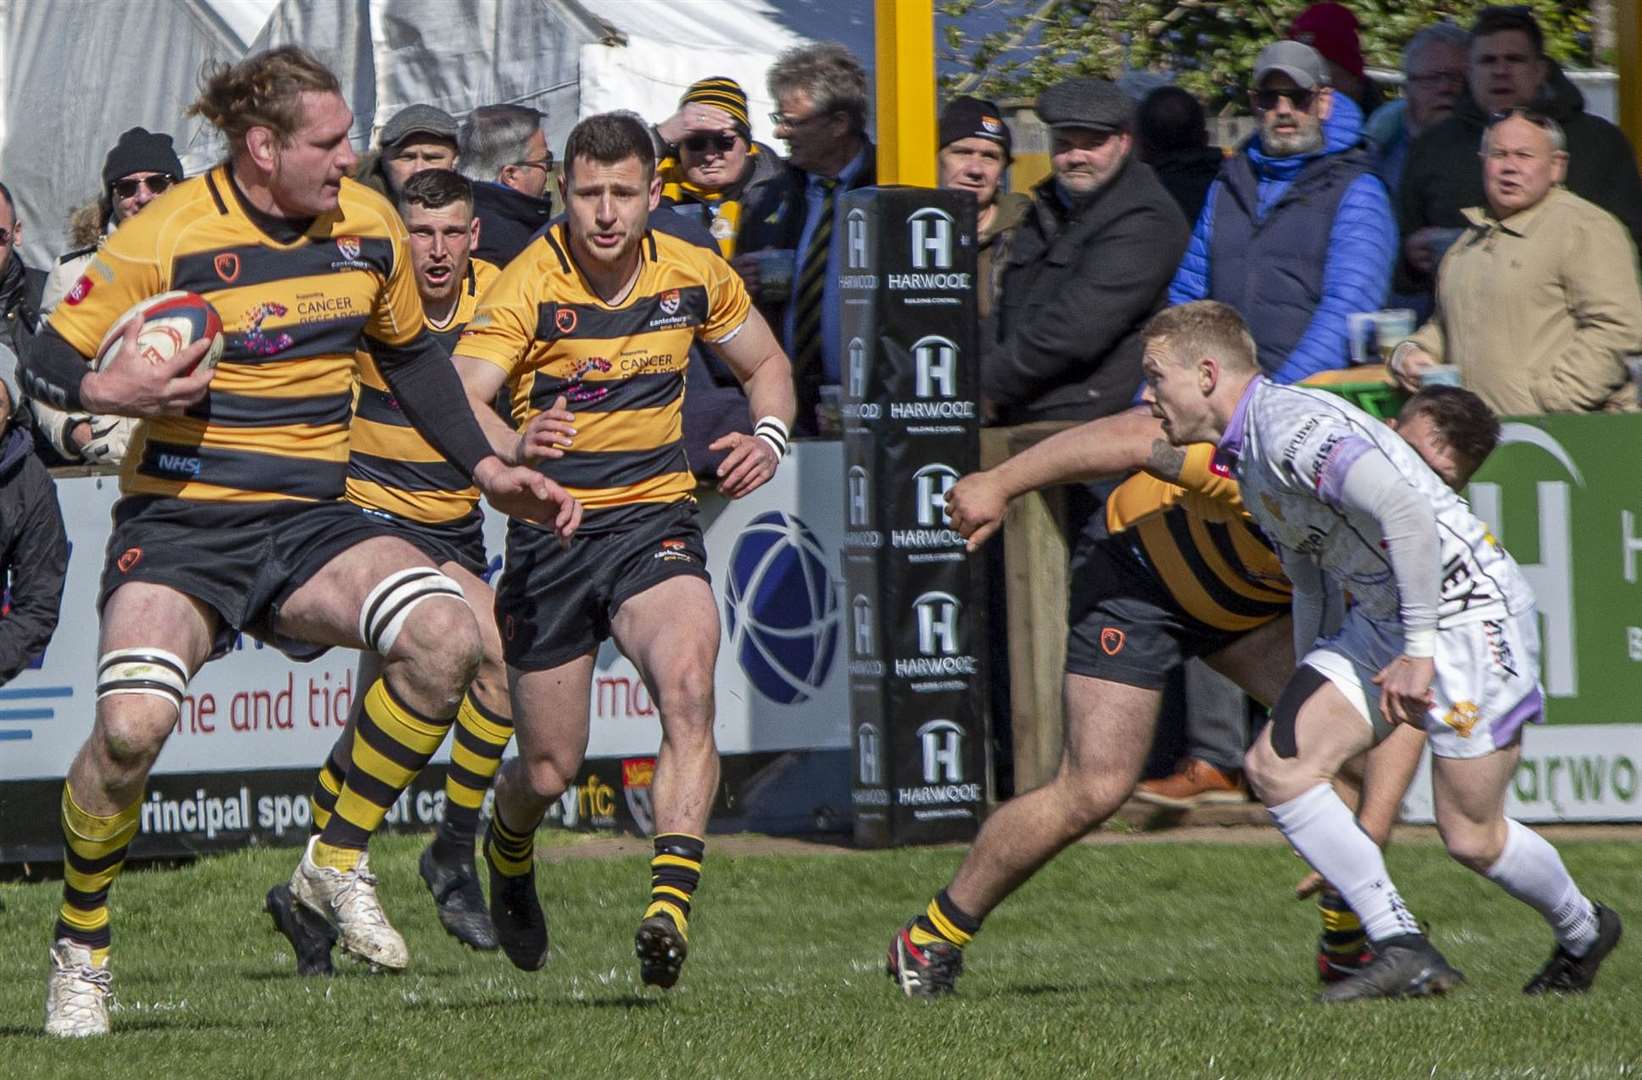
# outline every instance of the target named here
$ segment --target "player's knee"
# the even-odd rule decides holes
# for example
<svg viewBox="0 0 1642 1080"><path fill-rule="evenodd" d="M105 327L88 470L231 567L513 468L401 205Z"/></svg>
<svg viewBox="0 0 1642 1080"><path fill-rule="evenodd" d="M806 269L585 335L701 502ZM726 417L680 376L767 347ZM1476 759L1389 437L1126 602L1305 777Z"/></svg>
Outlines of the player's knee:
<svg viewBox="0 0 1642 1080"><path fill-rule="evenodd" d="M106 764L122 774L138 774L146 771L158 755L177 718L176 710L161 699L136 695L119 695L100 702L93 735L98 755Z"/></svg>
<svg viewBox="0 0 1642 1080"><path fill-rule="evenodd" d="M1111 770L1073 767L1064 770L1060 781L1069 797L1065 800L1073 816L1073 824L1084 831L1106 820L1121 806L1133 788L1133 777L1115 775Z"/></svg>
<svg viewBox="0 0 1642 1080"><path fill-rule="evenodd" d="M545 800L557 798L573 784L579 763L550 753L532 753L521 751L520 758L523 770L523 780L535 798Z"/></svg>
<svg viewBox="0 0 1642 1080"><path fill-rule="evenodd" d="M1261 733L1246 753L1244 759L1244 772L1252 791L1266 806L1289 798L1288 791L1295 781L1298 761L1295 757L1284 757L1273 747L1269 730Z"/></svg>
<svg viewBox="0 0 1642 1080"><path fill-rule="evenodd" d="M1439 830L1446 848L1453 859L1478 873L1485 873L1498 862L1503 849L1505 834L1504 822L1492 823L1480 823L1468 821L1439 823Z"/></svg>
<svg viewBox="0 0 1642 1080"><path fill-rule="evenodd" d="M459 698L478 672L484 655L480 633L471 611L465 603L446 597L438 597L418 605L403 627L389 658L403 660L432 693L442 697Z"/></svg>

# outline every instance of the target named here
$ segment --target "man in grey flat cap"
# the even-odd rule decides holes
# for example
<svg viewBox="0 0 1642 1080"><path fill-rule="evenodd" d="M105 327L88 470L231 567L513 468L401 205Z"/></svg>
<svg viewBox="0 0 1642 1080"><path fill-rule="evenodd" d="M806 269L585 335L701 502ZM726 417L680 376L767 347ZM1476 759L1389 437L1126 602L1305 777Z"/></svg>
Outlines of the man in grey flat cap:
<svg viewBox="0 0 1642 1080"><path fill-rule="evenodd" d="M1350 363L1347 316L1383 307L1397 251L1396 221L1384 183L1374 173L1375 155L1363 140L1363 116L1350 96L1333 91L1322 55L1296 40L1268 44L1257 57L1250 96L1261 125L1258 134L1226 162L1208 194L1169 295L1171 305L1209 298L1231 305L1243 317L1256 344L1262 371L1276 382L1291 383Z"/></svg>
<svg viewBox="0 0 1642 1080"><path fill-rule="evenodd" d="M380 130L377 151L361 160L357 178L376 187L391 198L396 198L404 183L415 173L430 169L455 169L458 158L458 123L448 112L426 104L414 104L398 110Z"/></svg>
<svg viewBox="0 0 1642 1080"><path fill-rule="evenodd" d="M1072 78L1045 89L1036 110L1052 132L1052 175L1034 189L1032 205L1018 230L1003 278L996 339L985 343L981 373L989 417L1000 423L1056 419L1088 420L1128 408L1141 382L1141 328L1165 304L1168 282L1185 248L1189 229L1178 207L1147 166L1131 157L1132 104L1112 82L1093 78Z"/></svg>

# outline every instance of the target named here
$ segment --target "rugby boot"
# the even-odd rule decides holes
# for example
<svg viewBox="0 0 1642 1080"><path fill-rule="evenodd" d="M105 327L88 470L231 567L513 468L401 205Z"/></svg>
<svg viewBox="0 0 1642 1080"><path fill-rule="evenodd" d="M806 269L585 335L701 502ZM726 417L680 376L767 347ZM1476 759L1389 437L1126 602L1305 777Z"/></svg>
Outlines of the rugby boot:
<svg viewBox="0 0 1642 1080"><path fill-rule="evenodd" d="M689 950L685 936L678 928L672 917L666 914L656 914L642 920L635 934L635 952L640 963L640 978L645 985L669 990L677 981Z"/></svg>
<svg viewBox="0 0 1642 1080"><path fill-rule="evenodd" d="M489 909L492 926L500 948L514 966L527 971L539 970L546 965L549 954L549 936L547 920L537 895L534 880L534 869L521 876L502 875L490 864L489 875L490 894Z"/></svg>
<svg viewBox="0 0 1642 1080"><path fill-rule="evenodd" d="M331 952L337 941L337 933L328 922L295 899L288 883L282 882L270 888L265 897L265 910L270 916L277 931L290 942L296 957L296 972L302 976L328 976L334 973Z"/></svg>
<svg viewBox="0 0 1642 1080"><path fill-rule="evenodd" d="M313 860L313 850L318 838L311 836L308 846L291 879L290 888L295 899L322 918L337 931L340 945L345 952L378 968L393 971L405 970L409 962L408 949L402 937L388 920L376 892L377 879L368 871L368 855L362 853L356 869L344 871L318 866Z"/></svg>
<svg viewBox="0 0 1642 1080"><path fill-rule="evenodd" d="M914 944L910 936L915 920L897 932L888 949L886 972L897 984L906 996L932 999L954 993L957 977L962 973L963 961L962 950L944 940L922 945Z"/></svg>
<svg viewBox="0 0 1642 1080"><path fill-rule="evenodd" d="M1328 1003L1363 1000L1436 996L1454 988L1465 981L1463 974L1451 966L1427 938L1419 934L1404 934L1373 945L1373 960L1363 969L1349 978L1326 987L1319 995L1319 1000Z"/></svg>
<svg viewBox="0 0 1642 1080"><path fill-rule="evenodd" d="M1361 951L1346 953L1336 952L1329 949L1320 936L1315 959L1319 980L1325 984L1334 984L1351 978L1369 965L1373 959L1373 952L1365 946Z"/></svg>
<svg viewBox="0 0 1642 1080"><path fill-rule="evenodd" d="M45 1033L49 1036L70 1038L106 1035L110 1030L110 1009L113 998L111 974L107 967L93 964L90 948L62 938L51 946L45 1017Z"/></svg>
<svg viewBox="0 0 1642 1080"><path fill-rule="evenodd" d="M443 862L436 856L434 844L423 851L419 861L420 875L432 894L441 924L448 933L474 950L491 951L498 948L497 935L472 862Z"/></svg>
<svg viewBox="0 0 1642 1080"><path fill-rule="evenodd" d="M1535 995L1547 993L1583 993L1591 988L1603 960L1618 944L1622 935L1621 921L1617 912L1599 903L1593 903L1598 924L1597 940L1584 956L1574 957L1559 945L1545 966L1523 989L1524 994Z"/></svg>

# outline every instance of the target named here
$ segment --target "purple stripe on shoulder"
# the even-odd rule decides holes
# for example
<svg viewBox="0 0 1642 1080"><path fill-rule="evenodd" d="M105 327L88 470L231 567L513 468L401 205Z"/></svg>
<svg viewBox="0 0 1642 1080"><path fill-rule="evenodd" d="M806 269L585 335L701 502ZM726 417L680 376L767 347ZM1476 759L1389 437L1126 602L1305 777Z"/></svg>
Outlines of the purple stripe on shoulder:
<svg viewBox="0 0 1642 1080"><path fill-rule="evenodd" d="M1498 748L1511 745L1515 740L1524 724L1544 722L1544 702L1541 690L1537 686L1515 706L1502 716L1491 722L1490 731L1494 746Z"/></svg>
<svg viewBox="0 0 1642 1080"><path fill-rule="evenodd" d="M1353 435L1339 441L1329 452L1328 458L1319 470L1317 480L1318 492L1321 498L1331 505L1338 506L1342 489L1347 475L1352 465L1365 454L1377 448L1371 441L1361 436Z"/></svg>

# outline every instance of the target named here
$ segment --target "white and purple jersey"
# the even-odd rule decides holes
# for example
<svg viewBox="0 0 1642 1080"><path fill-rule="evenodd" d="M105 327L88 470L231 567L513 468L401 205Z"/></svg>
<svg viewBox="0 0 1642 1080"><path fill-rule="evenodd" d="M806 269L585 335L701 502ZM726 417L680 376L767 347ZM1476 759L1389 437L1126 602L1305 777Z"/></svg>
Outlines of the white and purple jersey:
<svg viewBox="0 0 1642 1080"><path fill-rule="evenodd" d="M1359 613L1377 622L1399 623L1410 634L1530 612L1535 599L1514 560L1500 548L1485 526L1395 430L1331 392L1277 384L1257 376L1246 389L1220 442L1217 459L1235 470L1245 507L1290 565L1297 555L1316 564L1330 583L1349 592ZM1370 513L1378 494L1407 485L1436 517L1436 551L1409 550L1407 542L1394 560L1387 514ZM1430 580L1423 571L1435 555L1436 595L1408 595L1431 590L1407 587L1410 580ZM1408 506L1405 490L1394 493Z"/></svg>

